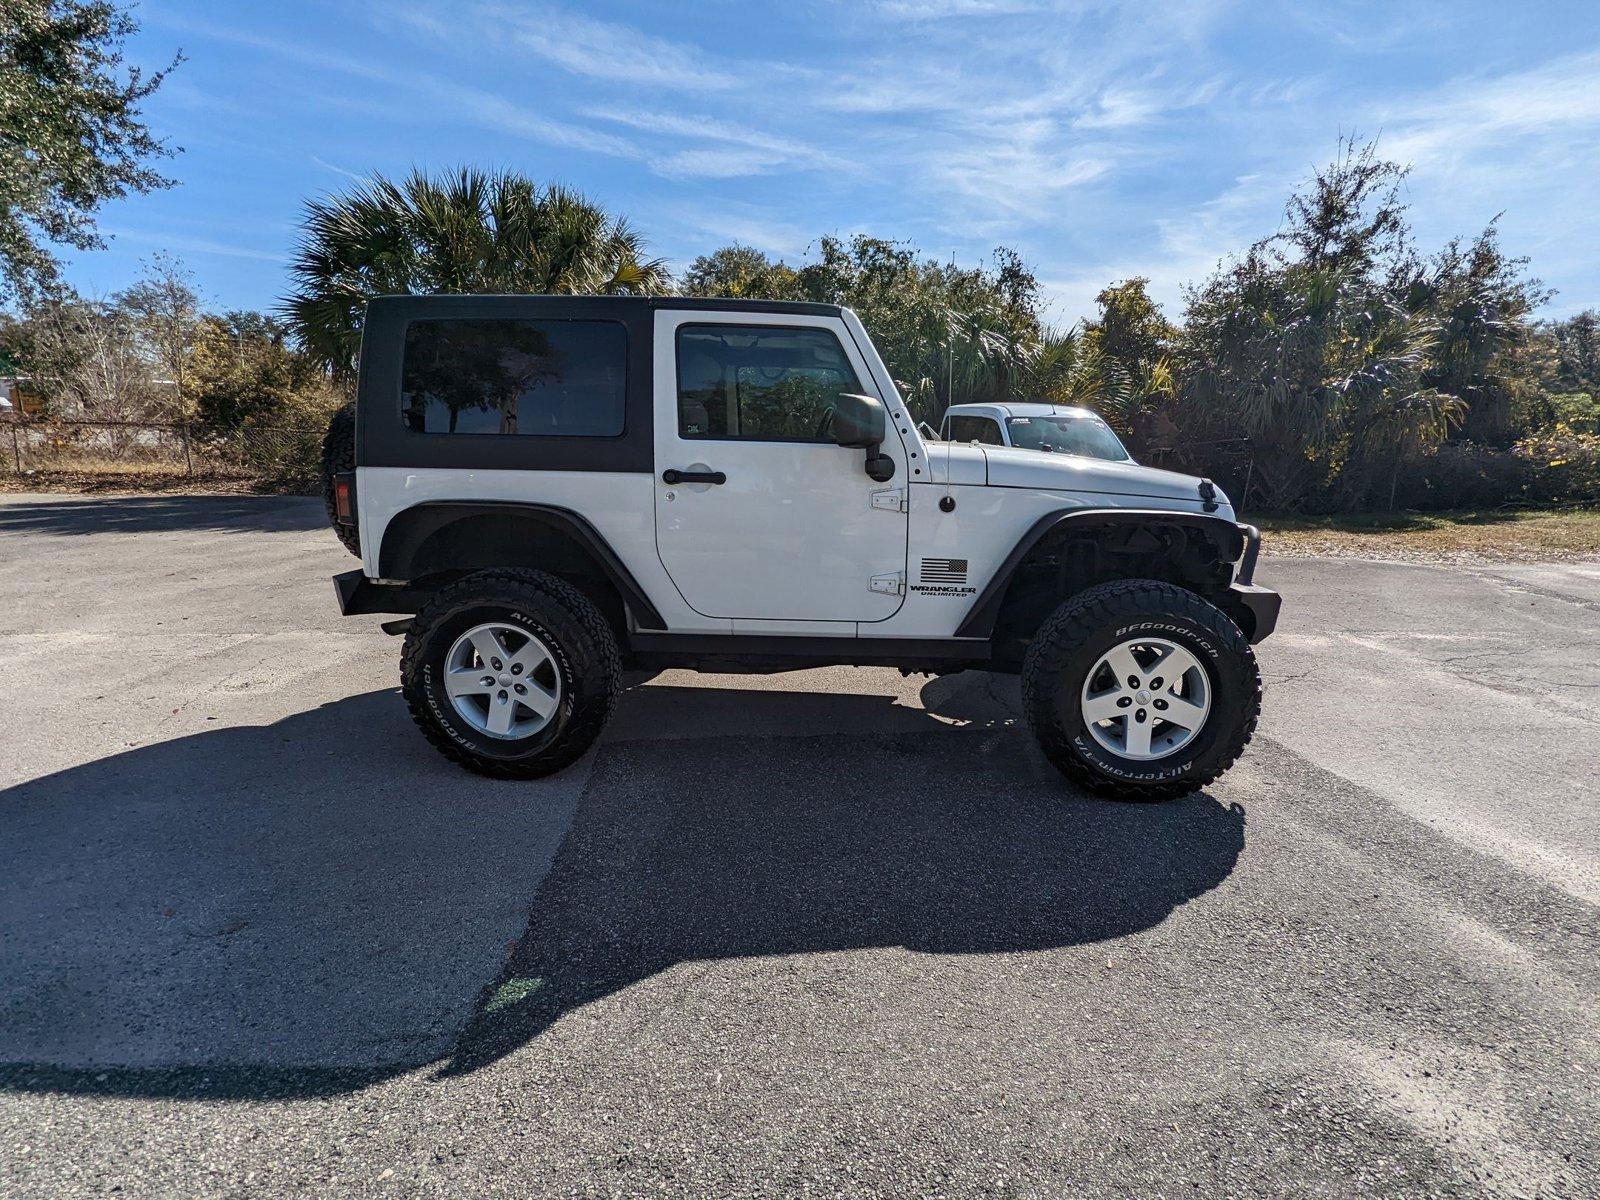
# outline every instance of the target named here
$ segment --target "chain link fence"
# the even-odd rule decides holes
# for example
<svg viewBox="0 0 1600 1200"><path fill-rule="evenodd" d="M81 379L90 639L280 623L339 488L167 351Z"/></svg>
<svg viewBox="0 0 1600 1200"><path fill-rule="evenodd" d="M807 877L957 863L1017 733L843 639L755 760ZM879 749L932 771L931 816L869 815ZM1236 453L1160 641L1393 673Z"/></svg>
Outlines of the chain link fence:
<svg viewBox="0 0 1600 1200"><path fill-rule="evenodd" d="M11 477L13 481L56 477L99 481L226 480L314 490L319 481L321 444L327 421L311 419L291 423L251 424L225 435L185 422L39 418L14 414L0 422L0 478Z"/></svg>

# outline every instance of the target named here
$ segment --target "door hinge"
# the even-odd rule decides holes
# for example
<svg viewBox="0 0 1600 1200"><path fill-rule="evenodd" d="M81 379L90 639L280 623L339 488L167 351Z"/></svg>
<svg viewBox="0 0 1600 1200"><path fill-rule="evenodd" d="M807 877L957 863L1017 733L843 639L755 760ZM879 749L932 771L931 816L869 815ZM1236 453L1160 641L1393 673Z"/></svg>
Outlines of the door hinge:
<svg viewBox="0 0 1600 1200"><path fill-rule="evenodd" d="M870 492L870 501L872 509L898 512L907 512L906 493L903 489L888 489Z"/></svg>
<svg viewBox="0 0 1600 1200"><path fill-rule="evenodd" d="M904 595L905 589L905 579L903 571L872 576L869 581L869 588L871 592L893 595Z"/></svg>

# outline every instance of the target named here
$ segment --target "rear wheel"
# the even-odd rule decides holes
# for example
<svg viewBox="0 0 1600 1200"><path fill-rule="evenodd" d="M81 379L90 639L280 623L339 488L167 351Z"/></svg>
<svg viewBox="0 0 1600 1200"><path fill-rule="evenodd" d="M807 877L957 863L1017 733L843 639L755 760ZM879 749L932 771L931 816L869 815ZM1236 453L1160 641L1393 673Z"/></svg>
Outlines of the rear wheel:
<svg viewBox="0 0 1600 1200"><path fill-rule="evenodd" d="M1045 754L1072 781L1095 793L1125 800L1159 800L1179 796L1211 783L1234 763L1254 733L1260 706L1261 680L1253 651L1240 629L1221 611L1187 589L1152 580L1124 580L1102 585L1064 602L1040 628L1025 658L1022 683L1025 712Z"/></svg>
<svg viewBox="0 0 1600 1200"><path fill-rule="evenodd" d="M615 638L603 615L587 597L557 578L538 571L500 570L478 572L441 589L416 616L402 654L402 689L412 716L430 742L450 759L478 773L501 778L534 778L554 773L579 758L596 739L609 716L620 684L621 662Z"/></svg>

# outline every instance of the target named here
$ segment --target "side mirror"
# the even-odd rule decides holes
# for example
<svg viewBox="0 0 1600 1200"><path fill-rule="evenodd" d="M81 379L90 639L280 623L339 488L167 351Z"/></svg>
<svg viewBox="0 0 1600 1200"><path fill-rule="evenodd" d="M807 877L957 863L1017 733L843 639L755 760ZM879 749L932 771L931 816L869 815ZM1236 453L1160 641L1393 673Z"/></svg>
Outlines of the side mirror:
<svg viewBox="0 0 1600 1200"><path fill-rule="evenodd" d="M887 416L883 403L875 397L860 394L840 393L828 419L828 428L837 444L842 447L866 449L867 453L864 465L865 473L876 482L884 482L893 477L895 469L894 459L880 453L879 448L887 436Z"/></svg>
<svg viewBox="0 0 1600 1200"><path fill-rule="evenodd" d="M831 431L834 441L842 447L871 449L881 444L886 439L887 427L886 411L881 401L874 397L857 394L842 393L838 397L832 413Z"/></svg>

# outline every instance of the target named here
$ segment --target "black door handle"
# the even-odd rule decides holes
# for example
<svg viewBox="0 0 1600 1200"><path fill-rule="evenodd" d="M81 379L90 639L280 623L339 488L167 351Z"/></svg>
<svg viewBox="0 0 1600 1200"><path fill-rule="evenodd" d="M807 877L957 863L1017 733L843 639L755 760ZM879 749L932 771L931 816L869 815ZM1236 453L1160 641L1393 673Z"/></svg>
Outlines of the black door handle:
<svg viewBox="0 0 1600 1200"><path fill-rule="evenodd" d="M662 476L664 482L670 485L682 483L707 483L717 485L726 484L726 473L719 471L686 471L675 469L666 469Z"/></svg>

